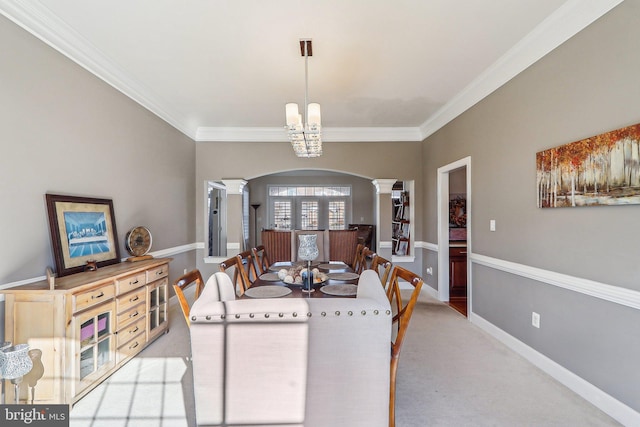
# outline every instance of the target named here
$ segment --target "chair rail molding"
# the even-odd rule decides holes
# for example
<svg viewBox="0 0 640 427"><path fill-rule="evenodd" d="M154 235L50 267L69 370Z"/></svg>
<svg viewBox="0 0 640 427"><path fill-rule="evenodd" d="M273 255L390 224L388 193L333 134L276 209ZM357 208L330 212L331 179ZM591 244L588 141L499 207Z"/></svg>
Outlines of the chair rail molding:
<svg viewBox="0 0 640 427"><path fill-rule="evenodd" d="M499 270L562 288L570 290L636 309L640 309L640 291L620 287L551 271L490 257L473 253L469 254L472 263L482 265Z"/></svg>

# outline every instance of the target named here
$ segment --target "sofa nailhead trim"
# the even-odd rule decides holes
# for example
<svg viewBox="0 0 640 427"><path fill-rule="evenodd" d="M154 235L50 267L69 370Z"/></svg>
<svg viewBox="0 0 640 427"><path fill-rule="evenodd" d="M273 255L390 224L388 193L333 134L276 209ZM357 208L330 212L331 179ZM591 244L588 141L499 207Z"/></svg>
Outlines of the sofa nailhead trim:
<svg viewBox="0 0 640 427"><path fill-rule="evenodd" d="M211 316L209 315L207 315L206 318L206 320L211 320Z"/></svg>
<svg viewBox="0 0 640 427"><path fill-rule="evenodd" d="M326 317L326 312L321 312L321 316Z"/></svg>
<svg viewBox="0 0 640 427"><path fill-rule="evenodd" d="M374 310L374 314L377 315L379 314L379 310Z"/></svg>
<svg viewBox="0 0 640 427"><path fill-rule="evenodd" d="M309 311L307 314L307 317L311 317L312 315L311 311L310 313Z"/></svg>
<svg viewBox="0 0 640 427"><path fill-rule="evenodd" d="M191 319L192 321L196 321L197 320L196 316L192 316Z"/></svg>
<svg viewBox="0 0 640 427"><path fill-rule="evenodd" d="M284 315L283 313L279 313L279 315L277 315L281 318L285 316Z"/></svg>
<svg viewBox="0 0 640 427"><path fill-rule="evenodd" d="M361 313L363 316L366 315L366 310L362 310Z"/></svg>
<svg viewBox="0 0 640 427"><path fill-rule="evenodd" d="M293 312L292 315L293 317L297 317L297 312Z"/></svg>
<svg viewBox="0 0 640 427"><path fill-rule="evenodd" d="M250 318L254 318L254 314L252 313L250 313L249 316Z"/></svg>
<svg viewBox="0 0 640 427"><path fill-rule="evenodd" d="M340 311L336 311L335 314L336 316L340 316Z"/></svg>
<svg viewBox="0 0 640 427"><path fill-rule="evenodd" d="M352 316L353 314L352 310L351 312L350 310L348 313L349 316Z"/></svg>
<svg viewBox="0 0 640 427"><path fill-rule="evenodd" d="M265 313L264 317L267 318L271 317L270 316L269 313Z"/></svg>
<svg viewBox="0 0 640 427"><path fill-rule="evenodd" d="M239 313L238 315L237 313L235 316L236 319L239 319L240 317Z"/></svg>
<svg viewBox="0 0 640 427"><path fill-rule="evenodd" d="M223 321L226 317L226 315L225 314L221 314L220 317Z"/></svg>
<svg viewBox="0 0 640 427"><path fill-rule="evenodd" d="M386 314L389 315L391 314L391 311L390 310L386 310Z"/></svg>

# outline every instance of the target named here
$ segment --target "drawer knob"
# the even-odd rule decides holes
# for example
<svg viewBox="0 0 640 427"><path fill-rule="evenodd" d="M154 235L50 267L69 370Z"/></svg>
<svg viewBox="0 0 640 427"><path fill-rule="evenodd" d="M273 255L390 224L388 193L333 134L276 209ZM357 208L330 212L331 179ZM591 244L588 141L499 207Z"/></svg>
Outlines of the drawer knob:
<svg viewBox="0 0 640 427"><path fill-rule="evenodd" d="M135 296L135 297L130 299L130 302L134 302L138 300L139 298L139 296Z"/></svg>
<svg viewBox="0 0 640 427"><path fill-rule="evenodd" d="M138 316L139 312L135 311L137 312L135 312L129 315L131 316L128 317L132 318Z"/></svg>
<svg viewBox="0 0 640 427"><path fill-rule="evenodd" d="M136 341L134 345L133 343L133 345L128 348L130 349L134 349L139 346L139 343L137 342Z"/></svg>
<svg viewBox="0 0 640 427"><path fill-rule="evenodd" d="M136 333L139 329L140 328L136 326L134 329L129 332L130 333Z"/></svg>
<svg viewBox="0 0 640 427"><path fill-rule="evenodd" d="M130 281L130 285L134 285L139 283L139 281L137 278L135 281L131 282Z"/></svg>
<svg viewBox="0 0 640 427"><path fill-rule="evenodd" d="M104 296L104 292L101 291L100 294L96 295L92 295L92 299L96 299L100 298Z"/></svg>

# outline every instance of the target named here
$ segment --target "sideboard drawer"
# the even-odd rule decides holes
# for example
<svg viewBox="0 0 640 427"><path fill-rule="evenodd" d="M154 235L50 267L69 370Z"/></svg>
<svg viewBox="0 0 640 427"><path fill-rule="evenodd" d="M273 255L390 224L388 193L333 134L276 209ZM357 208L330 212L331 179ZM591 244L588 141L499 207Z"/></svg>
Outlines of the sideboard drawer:
<svg viewBox="0 0 640 427"><path fill-rule="evenodd" d="M123 328L128 324L133 321L145 316L146 305L143 300L143 302L137 305L126 311L117 314L117 323L116 330L119 330Z"/></svg>
<svg viewBox="0 0 640 427"><path fill-rule="evenodd" d="M117 349L117 362L119 363L125 359L136 354L144 347L146 339L144 332L140 330L140 333L133 339Z"/></svg>
<svg viewBox="0 0 640 427"><path fill-rule="evenodd" d="M115 293L115 286L111 284L96 289L73 295L73 302L74 312L81 311L94 305L99 304L114 297Z"/></svg>
<svg viewBox="0 0 640 427"><path fill-rule="evenodd" d="M116 301L117 303L117 313L121 313L138 304L144 303L146 299L146 287L122 296L118 296Z"/></svg>
<svg viewBox="0 0 640 427"><path fill-rule="evenodd" d="M161 278L166 277L168 276L168 272L169 268L167 264L162 266L158 267L147 271L147 283L151 283Z"/></svg>
<svg viewBox="0 0 640 427"><path fill-rule="evenodd" d="M125 277L116 281L117 294L122 294L142 286L146 285L146 272L140 272L140 273L133 275Z"/></svg>
<svg viewBox="0 0 640 427"><path fill-rule="evenodd" d="M138 335L145 332L146 322L146 316L138 318L138 320L117 332L117 346L119 349L122 345Z"/></svg>

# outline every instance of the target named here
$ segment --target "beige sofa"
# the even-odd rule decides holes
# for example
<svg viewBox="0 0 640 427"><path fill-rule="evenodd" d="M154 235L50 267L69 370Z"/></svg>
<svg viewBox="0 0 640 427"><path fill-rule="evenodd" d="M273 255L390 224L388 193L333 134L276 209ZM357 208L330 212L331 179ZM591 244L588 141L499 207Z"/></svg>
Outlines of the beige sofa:
<svg viewBox="0 0 640 427"><path fill-rule="evenodd" d="M226 274L218 273L208 281L203 292L190 311L191 325L190 329L197 424L201 426L233 426L380 427L388 425L391 322L390 306L376 273L368 269L360 276L357 298L286 298L219 301L221 295L230 295L231 284Z"/></svg>

